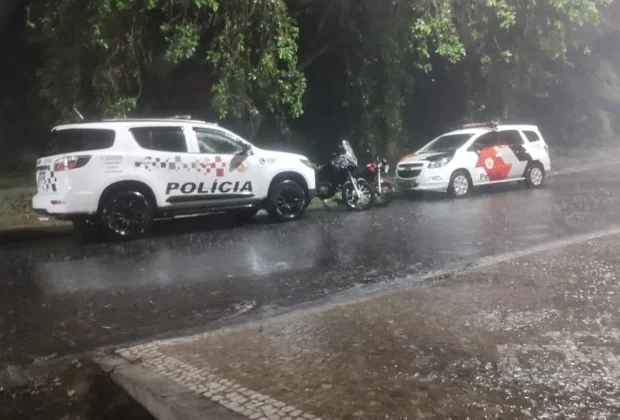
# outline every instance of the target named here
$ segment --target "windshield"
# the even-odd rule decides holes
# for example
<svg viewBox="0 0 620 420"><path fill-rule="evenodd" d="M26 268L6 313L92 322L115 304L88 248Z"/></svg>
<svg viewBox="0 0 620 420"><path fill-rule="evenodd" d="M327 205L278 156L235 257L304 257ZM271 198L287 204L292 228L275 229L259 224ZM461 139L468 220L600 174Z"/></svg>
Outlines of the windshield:
<svg viewBox="0 0 620 420"><path fill-rule="evenodd" d="M465 144L473 135L471 132L466 134L448 134L437 138L421 149L420 148L419 153L442 152L454 152Z"/></svg>
<svg viewBox="0 0 620 420"><path fill-rule="evenodd" d="M349 141L343 139L342 144L345 152L344 157L345 157L352 162L357 165L357 158Z"/></svg>

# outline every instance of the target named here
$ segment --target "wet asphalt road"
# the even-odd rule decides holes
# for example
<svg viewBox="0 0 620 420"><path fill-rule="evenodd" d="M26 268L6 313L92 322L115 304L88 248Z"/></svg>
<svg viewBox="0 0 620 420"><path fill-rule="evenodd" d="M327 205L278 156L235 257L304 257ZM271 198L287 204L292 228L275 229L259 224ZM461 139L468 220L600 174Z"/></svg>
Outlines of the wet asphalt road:
<svg viewBox="0 0 620 420"><path fill-rule="evenodd" d="M29 362L41 358L67 355L189 328L205 328L215 321L266 308L280 308L317 299L341 290L412 274L424 274L435 270L456 268L481 257L522 249L558 238L601 229L620 222L620 164L599 169L552 176L542 190L530 190L517 186L497 187L464 200L451 200L442 196L418 197L395 201L389 208L354 214L340 207L329 212L322 209L311 210L303 220L288 224L273 224L261 216L248 226L235 226L224 216L159 223L153 237L128 243L84 243L69 230L60 230L42 237L13 234L0 238L0 365Z"/></svg>

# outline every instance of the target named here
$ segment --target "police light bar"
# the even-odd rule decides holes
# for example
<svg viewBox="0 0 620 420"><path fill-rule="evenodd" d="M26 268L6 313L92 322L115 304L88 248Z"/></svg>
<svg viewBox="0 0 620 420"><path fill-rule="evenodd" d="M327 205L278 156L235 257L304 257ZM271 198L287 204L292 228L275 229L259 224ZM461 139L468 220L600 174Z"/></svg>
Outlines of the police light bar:
<svg viewBox="0 0 620 420"><path fill-rule="evenodd" d="M168 118L171 119L181 119L190 120L192 119L191 115L176 115Z"/></svg>
<svg viewBox="0 0 620 420"><path fill-rule="evenodd" d="M459 126L464 129L473 128L488 128L495 129L498 127L499 123L498 121L488 121L490 122L474 123L463 124Z"/></svg>

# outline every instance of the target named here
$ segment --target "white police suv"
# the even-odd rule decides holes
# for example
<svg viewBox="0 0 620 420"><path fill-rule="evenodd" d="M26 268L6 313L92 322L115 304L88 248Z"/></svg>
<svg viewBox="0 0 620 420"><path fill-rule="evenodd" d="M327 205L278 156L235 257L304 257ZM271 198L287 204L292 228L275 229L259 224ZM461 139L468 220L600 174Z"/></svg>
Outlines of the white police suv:
<svg viewBox="0 0 620 420"><path fill-rule="evenodd" d="M171 119L126 119L63 125L52 128L48 156L38 159L36 178L39 192L33 197L33 208L38 213L73 222L74 226L84 233L106 230L120 237L135 238L147 232L155 218L214 212L230 212L237 217L249 220L263 207L271 217L281 221L294 220L301 216L315 193L315 174L306 156L259 149L237 135L215 124L181 118Z"/></svg>
<svg viewBox="0 0 620 420"><path fill-rule="evenodd" d="M463 197L469 194L474 187L491 184L522 181L532 187L540 187L543 183L546 174L550 169L550 159L548 147L538 127L534 125L508 125L492 123L470 124L463 126L458 130L447 133L433 140L416 152L403 157L398 164L396 170L397 183L403 191L424 190L447 192L456 197Z"/></svg>

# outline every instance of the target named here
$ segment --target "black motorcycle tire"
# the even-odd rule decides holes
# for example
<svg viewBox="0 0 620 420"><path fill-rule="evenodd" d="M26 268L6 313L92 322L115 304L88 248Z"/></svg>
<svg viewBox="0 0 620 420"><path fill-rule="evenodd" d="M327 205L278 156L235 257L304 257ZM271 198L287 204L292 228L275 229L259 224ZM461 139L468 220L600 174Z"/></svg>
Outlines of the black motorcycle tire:
<svg viewBox="0 0 620 420"><path fill-rule="evenodd" d="M375 200L375 196L374 191L371 185L364 179L361 178L357 180L359 187L363 186L363 188L369 192L370 196L366 203L362 206L354 205L350 204L349 195L353 193L353 185L351 182L347 182L343 185L342 190L342 199L347 207L352 210L360 211L364 211L369 209L373 204Z"/></svg>
<svg viewBox="0 0 620 420"><path fill-rule="evenodd" d="M395 192L394 186L386 181L381 184L381 191L379 195L375 193L375 197L374 205L378 207L385 207L390 204L393 200ZM387 188L388 192L385 192Z"/></svg>

